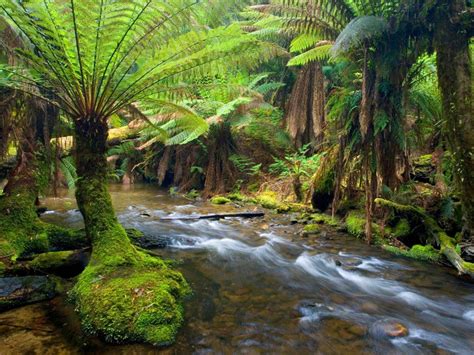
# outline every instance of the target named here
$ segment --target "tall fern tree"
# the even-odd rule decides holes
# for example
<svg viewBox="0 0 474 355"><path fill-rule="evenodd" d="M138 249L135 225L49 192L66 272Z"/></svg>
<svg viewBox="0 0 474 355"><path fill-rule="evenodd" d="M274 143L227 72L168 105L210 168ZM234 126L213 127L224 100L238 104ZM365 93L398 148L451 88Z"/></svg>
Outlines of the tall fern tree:
<svg viewBox="0 0 474 355"><path fill-rule="evenodd" d="M359 118L360 132L363 141L361 154L365 159L367 202L367 235L370 240L371 230L370 216L373 208L373 200L377 191L377 177L381 178L382 184L395 189L398 185L396 158L405 155L405 139L403 129L403 103L404 81L411 66L415 63L419 51L415 44L418 40L415 27L422 20L426 10L424 2L391 0L378 1L366 0L272 0L270 4L261 6L260 11L276 13L280 18L285 29L301 34L292 44L303 53L292 59L293 64L304 64L322 59L329 54L347 57L361 67L363 79Z"/></svg>
<svg viewBox="0 0 474 355"><path fill-rule="evenodd" d="M79 208L84 218L87 236L92 240L92 259L75 287L74 294L85 328L112 341L137 340L159 343L169 343L173 338L183 318L179 303L186 292L186 285L181 275L170 270L161 262L146 257L132 246L123 228L117 221L107 187L107 171L106 148L109 117L128 104L141 101L151 96L163 98L173 91L177 95L184 95L186 78L215 74L246 61L245 54L257 49L259 44L253 37L243 35L237 26L213 27L223 11L237 5L239 1L155 0L35 0L26 1L1 0L0 7L5 17L27 40L29 47L19 52L28 65L28 70L20 68L7 69L16 82L33 84L52 94L43 98L62 109L73 121L75 132L75 157L78 177L76 195ZM143 288L149 291L134 297L133 290ZM118 266L122 268L120 282L113 279L119 272Z"/></svg>

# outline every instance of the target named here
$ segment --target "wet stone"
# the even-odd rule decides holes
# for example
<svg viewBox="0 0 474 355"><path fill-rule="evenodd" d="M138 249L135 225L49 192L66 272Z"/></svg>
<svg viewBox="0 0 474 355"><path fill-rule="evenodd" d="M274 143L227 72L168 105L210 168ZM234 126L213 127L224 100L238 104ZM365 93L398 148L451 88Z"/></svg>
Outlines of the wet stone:
<svg viewBox="0 0 474 355"><path fill-rule="evenodd" d="M25 277L12 277L0 278L0 311L1 311L36 302L52 299L56 294L56 283L51 278L44 276L27 276Z"/></svg>
<svg viewBox="0 0 474 355"><path fill-rule="evenodd" d="M409 331L406 326L396 319L384 319L375 322L370 328L369 331L372 336L376 338L383 338L387 337L391 338L398 337L404 337L408 335Z"/></svg>

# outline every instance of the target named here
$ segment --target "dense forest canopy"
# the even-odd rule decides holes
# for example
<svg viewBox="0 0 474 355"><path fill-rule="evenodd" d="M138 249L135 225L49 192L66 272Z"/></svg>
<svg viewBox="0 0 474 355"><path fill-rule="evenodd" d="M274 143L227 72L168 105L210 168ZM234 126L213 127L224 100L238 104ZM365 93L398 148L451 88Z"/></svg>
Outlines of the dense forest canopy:
<svg viewBox="0 0 474 355"><path fill-rule="evenodd" d="M212 204L253 206L294 217L310 235L320 222L396 254L437 264L451 264L462 278L474 278L474 128L472 64L474 23L471 0L272 0L266 1L196 0L0 0L0 214L0 275L13 276L37 269L47 274L51 271L38 261L85 248L89 256L87 266L79 272L69 293L85 333L97 335L109 342L143 342L162 345L172 344L184 320L183 304L192 291L184 276L170 264L135 243L141 232L124 228L116 216L108 185L145 183L166 188L172 196L179 194L192 201L209 198ZM41 199L65 188L73 190L86 229L73 231L41 220ZM142 296L132 295L128 290L147 290ZM12 301L0 299L2 310Z"/></svg>

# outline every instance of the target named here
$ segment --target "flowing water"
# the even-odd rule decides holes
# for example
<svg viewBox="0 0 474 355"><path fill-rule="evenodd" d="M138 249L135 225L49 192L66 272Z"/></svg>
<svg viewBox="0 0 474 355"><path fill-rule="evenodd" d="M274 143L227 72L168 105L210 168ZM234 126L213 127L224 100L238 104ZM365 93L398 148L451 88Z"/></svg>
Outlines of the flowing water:
<svg viewBox="0 0 474 355"><path fill-rule="evenodd" d="M269 215L257 219L193 220L162 220L163 217L178 217L219 212L250 211L256 207L216 206L169 196L166 192L149 186L112 186L112 197L121 222L126 226L136 228L151 236L167 240L168 247L155 251L163 257L180 261L179 268L192 286L194 294L186 306L186 324L182 329L175 345L165 350L142 345L111 346L95 341L86 341L78 335L78 329L53 312L43 310L61 308L57 300L50 303L29 306L0 315L0 333L5 319L9 325L26 312L42 319L24 316L24 329L9 329L6 336L0 335L0 345L14 347L16 336L36 334L36 348L43 346L39 353L72 353L88 352L118 354L164 353L173 354L228 354L232 353L325 354L425 354L474 354L474 285L458 279L449 269L395 257L344 234L325 227L319 236L301 237L301 226L290 224L290 216ZM46 201L50 210L43 218L48 221L78 228L82 222L72 194L66 193L60 198ZM409 329L409 335L401 338L387 338L379 335L377 323L394 318ZM42 333L28 323L39 325L50 332Z"/></svg>

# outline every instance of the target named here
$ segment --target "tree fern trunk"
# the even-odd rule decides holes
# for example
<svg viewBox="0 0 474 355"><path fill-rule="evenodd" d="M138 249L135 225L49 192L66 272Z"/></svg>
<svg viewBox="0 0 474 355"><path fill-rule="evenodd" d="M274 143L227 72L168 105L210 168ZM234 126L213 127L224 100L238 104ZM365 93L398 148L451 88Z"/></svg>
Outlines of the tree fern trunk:
<svg viewBox="0 0 474 355"><path fill-rule="evenodd" d="M473 90L471 61L469 47L469 33L463 27L463 23L460 16L468 10L464 0L443 0L438 10L436 27L435 42L437 53L437 62L439 83L442 95L443 112L447 122L447 135L454 158L455 167L454 171L458 188L464 209L465 225L470 236L470 240L474 242L474 117L472 103L472 90Z"/></svg>
<svg viewBox="0 0 474 355"><path fill-rule="evenodd" d="M296 146L300 147L308 143L313 143L314 146L319 146L324 140L325 114L325 102L324 77L321 64L317 62L308 65L299 72L288 102L286 121L287 128Z"/></svg>
<svg viewBox="0 0 474 355"><path fill-rule="evenodd" d="M135 249L131 244L124 230L116 218L108 188L106 151L108 128L106 121L98 118L84 118L76 121L75 134L76 149L75 154L78 179L76 186L76 197L79 208L84 219L86 233L92 242L93 250L93 258L103 261L108 257L120 255L126 259L135 257Z"/></svg>

